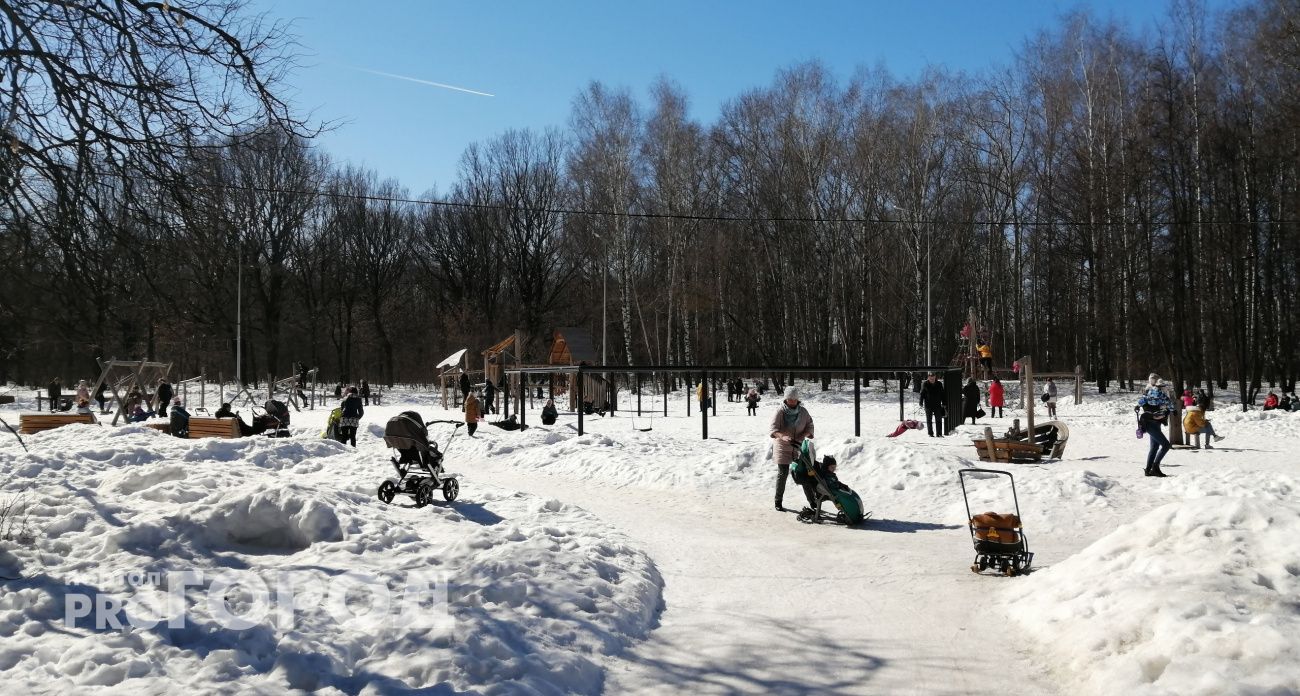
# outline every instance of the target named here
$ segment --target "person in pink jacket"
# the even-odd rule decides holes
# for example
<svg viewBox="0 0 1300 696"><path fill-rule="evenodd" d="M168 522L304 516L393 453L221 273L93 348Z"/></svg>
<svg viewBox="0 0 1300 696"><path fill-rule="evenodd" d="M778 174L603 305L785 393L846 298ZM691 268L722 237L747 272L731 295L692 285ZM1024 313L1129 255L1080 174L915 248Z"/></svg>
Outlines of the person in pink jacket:
<svg viewBox="0 0 1300 696"><path fill-rule="evenodd" d="M778 470L775 504L777 511L784 511L783 500L790 465L795 456L796 451L805 439L812 439L814 434L813 419L800 401L797 389L793 385L785 389L783 402L773 415L770 430L770 436L773 440L773 452ZM814 502L811 494L806 488L805 492L811 506Z"/></svg>

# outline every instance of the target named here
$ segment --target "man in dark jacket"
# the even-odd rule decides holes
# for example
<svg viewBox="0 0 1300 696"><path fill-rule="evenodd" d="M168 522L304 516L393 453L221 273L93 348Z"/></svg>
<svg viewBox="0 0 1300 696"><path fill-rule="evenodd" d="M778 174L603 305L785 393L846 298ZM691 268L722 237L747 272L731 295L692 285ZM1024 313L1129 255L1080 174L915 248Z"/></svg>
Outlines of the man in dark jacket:
<svg viewBox="0 0 1300 696"><path fill-rule="evenodd" d="M166 418L168 415L167 409L173 398L174 393L172 387L164 377L158 379L158 385L156 389L155 396L158 406L158 416Z"/></svg>
<svg viewBox="0 0 1300 696"><path fill-rule="evenodd" d="M363 400L365 406L370 405L370 398L371 392L367 380L363 379L360 385L360 395Z"/></svg>
<svg viewBox="0 0 1300 696"><path fill-rule="evenodd" d="M459 386L462 393L462 402L467 398L471 390L471 384L469 379L467 373L462 372L459 379Z"/></svg>
<svg viewBox="0 0 1300 696"><path fill-rule="evenodd" d="M495 400L496 388L491 379L487 378L485 381L484 400L482 409L483 415L497 413L494 402Z"/></svg>
<svg viewBox="0 0 1300 696"><path fill-rule="evenodd" d="M927 431L931 437L935 437L937 429L939 437L943 437L945 432L943 425L946 412L946 393L943 383L937 379L936 374L932 372L927 375L926 381L922 384L920 392L920 402L926 414Z"/></svg>
<svg viewBox="0 0 1300 696"><path fill-rule="evenodd" d="M342 412L338 428L340 442L349 443L356 448L356 432L359 426L359 422L364 414L363 401L358 395L357 387L349 387L347 396L342 403Z"/></svg>

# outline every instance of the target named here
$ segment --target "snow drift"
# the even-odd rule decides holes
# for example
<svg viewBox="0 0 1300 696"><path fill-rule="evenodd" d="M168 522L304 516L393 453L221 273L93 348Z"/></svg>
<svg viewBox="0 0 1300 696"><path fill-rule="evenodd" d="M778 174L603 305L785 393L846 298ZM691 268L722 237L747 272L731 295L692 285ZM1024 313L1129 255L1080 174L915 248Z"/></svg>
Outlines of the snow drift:
<svg viewBox="0 0 1300 696"><path fill-rule="evenodd" d="M1300 556L1296 552L1300 531L1300 505L1282 500L1229 498L1216 496L1165 505L1117 529L1074 556L1015 583L1008 594L1009 612L1065 672L1077 691L1095 694L1174 695L1284 694L1300 692L1300 678L1294 666L1300 662Z"/></svg>

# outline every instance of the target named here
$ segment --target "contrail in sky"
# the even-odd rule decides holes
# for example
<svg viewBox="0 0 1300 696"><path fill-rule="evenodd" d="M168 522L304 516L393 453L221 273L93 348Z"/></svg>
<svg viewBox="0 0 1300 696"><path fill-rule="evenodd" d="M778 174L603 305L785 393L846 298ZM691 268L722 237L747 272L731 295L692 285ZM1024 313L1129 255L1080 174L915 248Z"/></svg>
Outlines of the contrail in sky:
<svg viewBox="0 0 1300 696"><path fill-rule="evenodd" d="M417 83L442 88L483 96L492 97L496 95L484 92L426 80L417 78L400 75L364 68L354 66L353 69L368 73Z"/></svg>

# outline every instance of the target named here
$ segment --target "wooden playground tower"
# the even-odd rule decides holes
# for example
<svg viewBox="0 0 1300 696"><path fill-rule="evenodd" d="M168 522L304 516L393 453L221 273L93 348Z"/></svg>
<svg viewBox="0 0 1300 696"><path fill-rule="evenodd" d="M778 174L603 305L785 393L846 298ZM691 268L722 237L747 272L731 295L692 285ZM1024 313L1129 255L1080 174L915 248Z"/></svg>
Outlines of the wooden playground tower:
<svg viewBox="0 0 1300 696"><path fill-rule="evenodd" d="M961 369L963 379L972 377L985 380L991 379L997 373L997 368L984 369L980 362L981 355L979 349L980 345L992 347L992 334L991 329L980 325L974 308L970 306L966 323L958 336L958 349L951 362L951 366Z"/></svg>

